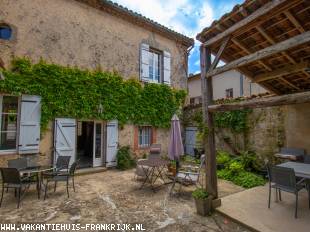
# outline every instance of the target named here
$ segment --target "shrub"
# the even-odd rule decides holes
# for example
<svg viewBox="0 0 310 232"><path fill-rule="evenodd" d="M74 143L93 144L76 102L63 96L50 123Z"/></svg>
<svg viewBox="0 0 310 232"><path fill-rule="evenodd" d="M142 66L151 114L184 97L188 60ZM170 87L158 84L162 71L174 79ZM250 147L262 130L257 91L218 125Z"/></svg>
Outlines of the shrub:
<svg viewBox="0 0 310 232"><path fill-rule="evenodd" d="M236 184L245 188L250 188L266 184L264 178L256 174L250 172L244 171L242 172L241 172L236 176L233 177L232 182Z"/></svg>
<svg viewBox="0 0 310 232"><path fill-rule="evenodd" d="M209 195L209 194L205 189L201 188L199 188L195 189L192 193L192 196L196 199L207 199Z"/></svg>
<svg viewBox="0 0 310 232"><path fill-rule="evenodd" d="M234 160L230 162L228 168L229 171L233 174L237 174L244 170L244 166L239 162L235 160Z"/></svg>
<svg viewBox="0 0 310 232"><path fill-rule="evenodd" d="M135 166L135 161L132 157L129 146L125 146L120 148L119 149L116 156L117 160L117 168L123 170L125 170L130 168L134 166Z"/></svg>
<svg viewBox="0 0 310 232"><path fill-rule="evenodd" d="M256 174L250 172L244 171L242 171L237 174L232 173L231 171L227 169L225 169L217 171L217 174L219 178L231 181L235 184L239 186L241 186L245 188L250 188L258 186L263 185L265 184L265 180L260 176Z"/></svg>
<svg viewBox="0 0 310 232"><path fill-rule="evenodd" d="M243 166L245 170L249 171L253 171L257 170L257 166L256 161L257 163L257 157L255 153L250 151L243 151L237 159Z"/></svg>
<svg viewBox="0 0 310 232"><path fill-rule="evenodd" d="M228 153L224 151L218 151L217 154L216 158L217 164L224 165L228 164L231 160L231 158L229 154L230 153Z"/></svg>

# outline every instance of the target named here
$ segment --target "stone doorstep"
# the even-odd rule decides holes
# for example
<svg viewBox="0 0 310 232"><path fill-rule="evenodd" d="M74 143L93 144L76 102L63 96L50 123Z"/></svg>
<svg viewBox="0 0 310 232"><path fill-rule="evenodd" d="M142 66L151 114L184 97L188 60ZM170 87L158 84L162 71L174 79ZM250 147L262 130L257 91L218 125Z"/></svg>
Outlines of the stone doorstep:
<svg viewBox="0 0 310 232"><path fill-rule="evenodd" d="M215 212L218 213L224 217L228 218L230 220L235 223L240 225L249 230L255 232L263 232L258 230L257 230L254 228L244 223L243 222L236 219L216 208L215 207Z"/></svg>
<svg viewBox="0 0 310 232"><path fill-rule="evenodd" d="M77 169L75 173L75 175L80 176L78 175L83 175L92 174L104 172L108 170L108 168L104 167L95 167L93 168L87 168Z"/></svg>

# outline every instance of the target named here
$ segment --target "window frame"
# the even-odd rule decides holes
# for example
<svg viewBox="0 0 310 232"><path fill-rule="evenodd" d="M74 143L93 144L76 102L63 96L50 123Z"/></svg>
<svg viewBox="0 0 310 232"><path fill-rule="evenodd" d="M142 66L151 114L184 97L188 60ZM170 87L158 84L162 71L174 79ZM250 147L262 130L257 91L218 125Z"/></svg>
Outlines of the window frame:
<svg viewBox="0 0 310 232"><path fill-rule="evenodd" d="M225 94L226 98L233 98L234 97L233 94L233 88L229 88L225 90Z"/></svg>
<svg viewBox="0 0 310 232"><path fill-rule="evenodd" d="M150 47L148 52L149 58L149 77L147 78L143 78L143 81L151 83L162 83L163 81L163 52L159 50L152 47ZM155 64L154 54L158 55L158 81L156 78L156 72L154 67L156 67ZM151 66L153 70L152 74L153 78L151 80L151 74L150 70ZM151 65L150 60L152 54L153 56L153 62Z"/></svg>
<svg viewBox="0 0 310 232"><path fill-rule="evenodd" d="M2 94L0 94L0 133L3 131L1 130L2 124L2 119L3 101L3 97L7 96L12 97L17 97L17 101L18 107L17 105L16 122L16 141L15 148L11 149L7 149L1 150L0 148L0 155L12 154L16 154L18 150L19 135L20 117L21 98L22 97L17 96Z"/></svg>
<svg viewBox="0 0 310 232"><path fill-rule="evenodd" d="M137 133L138 139L138 148L141 149L145 149L149 148L152 144L153 138L153 130L152 126L144 125L146 126L138 126L138 135ZM144 134L140 135L140 131L142 128L142 131L143 129L142 134L144 130L148 129L149 131L148 130L149 134L148 137L149 143L145 143L145 137L142 136L144 136L146 136L146 134ZM140 144L140 136L141 136L143 137L141 138L142 140L142 144ZM144 143L143 141L144 139Z"/></svg>

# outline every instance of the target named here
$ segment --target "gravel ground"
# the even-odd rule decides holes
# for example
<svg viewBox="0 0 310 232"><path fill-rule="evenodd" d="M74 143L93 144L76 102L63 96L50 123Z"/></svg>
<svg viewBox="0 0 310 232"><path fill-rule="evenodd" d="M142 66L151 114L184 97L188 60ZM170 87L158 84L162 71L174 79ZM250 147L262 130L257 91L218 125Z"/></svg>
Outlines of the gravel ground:
<svg viewBox="0 0 310 232"><path fill-rule="evenodd" d="M248 231L243 227L216 213L209 217L201 217L195 213L195 209L194 202L191 196L192 187L183 187L181 194L169 197L168 192L170 184L162 186L155 193L148 188L139 189L141 182L133 179L133 170L125 171L110 170L100 173L80 176L76 177L76 192L70 191L71 195L68 199L64 187L64 183L59 183L55 194L51 186L48 197L45 201L37 199L34 185L31 187L24 197L22 201L20 209L16 209L16 202L12 189L9 193L5 193L3 202L0 212L0 219L1 223L63 223L70 224L75 223L84 226L87 224L95 223L142 224L146 231L226 231ZM219 181L219 195L223 196L244 190L226 181ZM88 227L79 231L91 231ZM105 231L103 230L93 230L96 231Z"/></svg>

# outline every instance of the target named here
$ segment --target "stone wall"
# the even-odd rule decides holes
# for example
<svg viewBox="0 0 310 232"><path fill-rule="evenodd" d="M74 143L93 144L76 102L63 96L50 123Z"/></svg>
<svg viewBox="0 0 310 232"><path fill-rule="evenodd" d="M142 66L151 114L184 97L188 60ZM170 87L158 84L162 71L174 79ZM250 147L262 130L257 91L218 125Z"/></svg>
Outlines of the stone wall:
<svg viewBox="0 0 310 232"><path fill-rule="evenodd" d="M117 71L126 78L139 78L139 68L140 44L145 41L152 47L163 51L166 50L171 53L172 64L171 68L172 72L171 82L173 87L187 89L187 56L186 54L187 48L176 41L165 37L138 25L132 23L125 19L115 16L74 0L33 0L29 1L25 0L0 0L0 23L6 23L12 26L14 37L11 41L0 41L0 56L4 62L7 68L14 56L22 57L25 56L30 57L33 61L37 61L41 58L48 61L67 66L77 66L83 68L94 69L99 67L104 70Z"/></svg>
<svg viewBox="0 0 310 232"><path fill-rule="evenodd" d="M9 41L0 41L0 58L3 62L5 67L9 68L13 57L28 57L35 63L42 58L46 61L66 66L76 66L82 68L92 69L101 68L102 70L117 71L126 79L139 77L140 43L147 43L155 49L171 52L171 87L187 89L187 47L174 40L168 38L155 32L134 24L123 18L115 16L74 0L0 0L0 23L5 23L11 26L13 30L13 38ZM42 136L40 146L40 155L33 157L44 164L51 163L52 157L53 138L52 123L49 128ZM119 132L119 146L128 145L133 146L134 125L125 125ZM163 129L158 129L156 134L157 142L162 144L163 152L167 152L168 140L168 131ZM5 163L8 158L13 159L17 155L0 155L0 164Z"/></svg>

